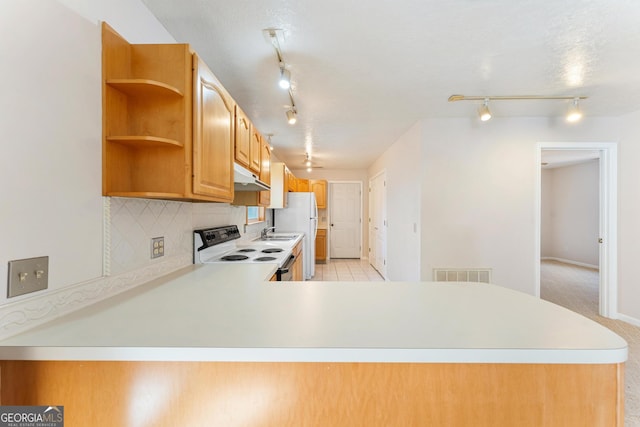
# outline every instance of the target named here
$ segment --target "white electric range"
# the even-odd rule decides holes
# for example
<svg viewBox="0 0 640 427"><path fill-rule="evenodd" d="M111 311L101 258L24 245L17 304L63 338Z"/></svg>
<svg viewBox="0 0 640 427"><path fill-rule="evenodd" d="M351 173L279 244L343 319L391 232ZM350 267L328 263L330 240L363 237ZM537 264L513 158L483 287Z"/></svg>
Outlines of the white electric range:
<svg viewBox="0 0 640 427"><path fill-rule="evenodd" d="M237 225L228 225L194 230L194 264L227 263L273 263L277 265L277 277L279 281L289 280L290 267L295 260L290 249L273 246L268 246L258 243L253 244L249 243L238 245L236 241L241 237Z"/></svg>

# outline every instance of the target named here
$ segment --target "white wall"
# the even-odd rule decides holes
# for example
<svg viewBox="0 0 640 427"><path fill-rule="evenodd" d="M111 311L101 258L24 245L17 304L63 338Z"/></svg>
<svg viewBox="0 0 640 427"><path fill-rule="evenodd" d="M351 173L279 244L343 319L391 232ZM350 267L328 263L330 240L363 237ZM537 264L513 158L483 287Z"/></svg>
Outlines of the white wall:
<svg viewBox="0 0 640 427"><path fill-rule="evenodd" d="M541 257L548 257L571 261L595 267L599 267L599 245L597 240L599 236L599 160L595 159L585 163L543 170L542 203L541 207L543 220L541 224ZM548 185L545 189L545 176L548 176Z"/></svg>
<svg viewBox="0 0 640 427"><path fill-rule="evenodd" d="M618 257L618 278L619 282L618 297L619 312L636 320L636 325L640 326L640 282L638 278L638 262L640 258L640 194L639 190L640 174L640 111L621 117L622 125L622 131L618 153Z"/></svg>
<svg viewBox="0 0 640 427"><path fill-rule="evenodd" d="M384 170L386 174L387 219L388 223L387 232L387 276L389 280L416 280L425 279L425 272L421 270L421 225L424 226L424 219L421 218L420 191L425 182L426 166L421 163L422 157L421 145L423 136L422 125L418 123L405 132L369 169L369 176L373 176Z"/></svg>
<svg viewBox="0 0 640 427"><path fill-rule="evenodd" d="M591 142L618 141L620 137L620 120L612 118L596 118L590 117L575 125L566 124L562 119L530 118L497 119L481 124L471 119L424 119L423 164L427 173L422 190L422 262L423 274L435 267L488 267L493 269L493 283L535 295L535 217L536 183L538 165L536 158L537 142Z"/></svg>
<svg viewBox="0 0 640 427"><path fill-rule="evenodd" d="M194 204L154 200L110 199L101 197L102 107L101 84L101 19L106 21L132 43L168 43L176 42L139 0L3 0L0 5L0 74L5 82L0 100L0 118L3 140L0 163L0 278L6 281L8 260L48 255L50 271L48 290L6 300L6 292L0 292L0 336L6 336L126 289L192 262L192 228L244 222L244 209L223 204ZM165 236L166 257L150 260L150 237ZM256 234L258 226L249 227L245 237ZM105 271L112 277L103 276L103 254Z"/></svg>
<svg viewBox="0 0 640 427"><path fill-rule="evenodd" d="M0 216L0 277L7 278L7 264L8 260L49 255L49 288L54 289L100 277L102 273L103 223L101 189L101 35L97 20L104 17L99 13L107 11L112 25L138 23L139 27L127 25L127 35L134 41L145 39L171 40L167 32L137 0L117 1L72 2L84 9L81 14L57 1L25 0L4 0L0 6L0 74L5 82L0 103L0 117L3 136L3 152L0 158L0 198L2 205ZM0 292L0 304L6 301L5 292Z"/></svg>

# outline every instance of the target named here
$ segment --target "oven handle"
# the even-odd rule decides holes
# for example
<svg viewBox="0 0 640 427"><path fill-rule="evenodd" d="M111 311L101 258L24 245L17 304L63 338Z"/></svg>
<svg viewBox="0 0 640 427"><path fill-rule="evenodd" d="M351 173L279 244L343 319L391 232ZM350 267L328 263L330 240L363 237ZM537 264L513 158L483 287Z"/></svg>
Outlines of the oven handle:
<svg viewBox="0 0 640 427"><path fill-rule="evenodd" d="M295 257L292 253L289 258L286 264L282 267L278 269L278 272L281 273L288 273L295 260Z"/></svg>

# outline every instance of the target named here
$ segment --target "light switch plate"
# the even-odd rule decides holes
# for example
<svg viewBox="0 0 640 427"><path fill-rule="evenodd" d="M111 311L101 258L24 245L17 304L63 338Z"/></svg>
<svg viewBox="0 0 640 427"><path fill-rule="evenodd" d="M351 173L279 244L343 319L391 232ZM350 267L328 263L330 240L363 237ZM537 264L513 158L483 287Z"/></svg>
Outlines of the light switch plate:
<svg viewBox="0 0 640 427"><path fill-rule="evenodd" d="M48 263L49 261L48 256L17 260L9 261L8 272L8 286L7 297L9 298L41 290L48 289L48 278L49 272Z"/></svg>

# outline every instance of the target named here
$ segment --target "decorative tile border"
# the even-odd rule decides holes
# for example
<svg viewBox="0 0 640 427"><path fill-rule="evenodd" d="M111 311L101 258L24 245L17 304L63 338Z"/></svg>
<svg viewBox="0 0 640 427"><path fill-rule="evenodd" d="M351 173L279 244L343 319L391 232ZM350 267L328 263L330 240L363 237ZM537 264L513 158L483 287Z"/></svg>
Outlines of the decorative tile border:
<svg viewBox="0 0 640 427"><path fill-rule="evenodd" d="M40 325L63 315L85 307L138 286L156 278L160 277L192 264L192 254L182 254L140 269L114 276L104 277L55 290L51 290L40 295L0 306L0 339L4 339Z"/></svg>

